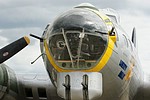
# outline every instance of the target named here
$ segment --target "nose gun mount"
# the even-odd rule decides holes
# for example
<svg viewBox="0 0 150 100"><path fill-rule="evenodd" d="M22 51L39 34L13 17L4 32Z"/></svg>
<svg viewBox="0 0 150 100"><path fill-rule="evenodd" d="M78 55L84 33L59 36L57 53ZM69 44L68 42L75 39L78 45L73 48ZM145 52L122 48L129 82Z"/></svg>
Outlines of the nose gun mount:
<svg viewBox="0 0 150 100"><path fill-rule="evenodd" d="M94 98L100 97L102 94L102 74L97 72L63 72L61 73L57 73L57 94L61 97L67 100L90 100Z"/></svg>

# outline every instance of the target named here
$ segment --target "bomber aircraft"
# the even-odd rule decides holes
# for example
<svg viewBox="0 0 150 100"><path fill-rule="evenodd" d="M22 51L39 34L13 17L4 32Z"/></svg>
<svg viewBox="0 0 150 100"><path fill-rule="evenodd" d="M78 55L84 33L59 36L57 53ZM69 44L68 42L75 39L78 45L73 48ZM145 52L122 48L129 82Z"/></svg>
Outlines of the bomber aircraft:
<svg viewBox="0 0 150 100"><path fill-rule="evenodd" d="M31 34L29 35L40 40L41 54L48 76L40 74L38 75L24 75L15 73L11 68L4 64L5 61L27 46L30 42L29 38L25 36L18 40L0 49L0 100L150 100L150 84L149 80L144 81L144 74L141 68L139 61L137 52L136 33L135 28L133 28L132 36L131 40L122 28L121 29L119 16L115 10L109 9L99 9L92 5L88 3L83 3L65 12L59 16L51 23L47 25L41 37Z"/></svg>

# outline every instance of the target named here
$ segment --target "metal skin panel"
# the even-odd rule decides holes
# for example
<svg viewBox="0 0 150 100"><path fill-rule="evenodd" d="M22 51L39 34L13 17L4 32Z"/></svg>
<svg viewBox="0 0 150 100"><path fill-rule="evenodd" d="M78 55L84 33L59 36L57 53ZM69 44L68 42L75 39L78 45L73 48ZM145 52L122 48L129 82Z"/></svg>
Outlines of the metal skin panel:
<svg viewBox="0 0 150 100"><path fill-rule="evenodd" d="M109 35L110 42L115 45L109 47L109 54L106 53L105 57L107 61L106 60L104 65L100 69L99 67L101 66L95 66L100 70L89 70L91 74L92 73L97 73L95 77L99 76L99 73L101 73L103 78L98 80L97 79L95 85L99 86L97 85L102 82L102 93L101 97L95 98L91 100L150 100L150 94L149 96L150 90L150 78L149 76L144 79L144 78L140 63L138 58L136 49L133 44L125 33L121 28L119 25L117 25L109 20L108 21L109 17L108 17L104 14L97 14L97 16L102 17L102 18L106 23L108 29L110 30L112 26L112 24L115 28L114 32L116 36L114 37L110 37ZM47 72L48 70L48 75L35 75L17 74L17 78L16 80L16 76L12 70L5 65L3 64L0 65L0 99L3 100L64 100L56 93L59 92L56 87L60 84L64 83L63 79L59 78L63 76L57 76L57 69L56 69L52 66L54 62L51 63L46 55L43 55L43 60L46 67ZM83 8L88 7L85 9L90 9L90 11L94 13L98 13L98 11L94 6L90 7L88 5L84 6L80 5L80 9ZM46 42L49 37L48 33L50 30L48 25L45 30L42 37ZM41 52L45 54L46 49L48 53L48 45L47 48L44 47L45 42L41 41ZM40 97L39 92L39 88L45 89L44 90L42 97ZM88 73L86 72L82 71L74 72L80 75L83 73ZM85 90L87 89L86 84L83 84ZM70 74L74 71L69 71L66 73ZM77 87L78 83L77 85L73 80L75 87ZM29 88L27 92L26 92L25 88ZM81 82L81 76L79 76L80 78L80 84ZM72 95L75 97L76 93ZM77 94L80 95L81 91ZM81 88L82 86L83 85L78 86ZM30 94L26 93L29 91ZM42 77L44 78L38 78L40 77L38 76ZM85 94L86 96L86 90L85 92L84 96ZM76 79L79 77L75 77ZM94 76L93 79L91 80L94 80ZM56 82L58 81L59 83ZM17 82L17 87L16 85ZM90 86L89 89L91 88ZM83 99L82 97L81 100Z"/></svg>
<svg viewBox="0 0 150 100"><path fill-rule="evenodd" d="M51 82L48 75L46 74L27 74L29 75L23 74L17 74L18 77L17 77L19 81L18 82L19 93L17 99L15 100L54 100L52 99L56 100L54 99L59 100L64 100L62 99L57 95L56 90L56 89ZM40 97L38 89L40 88L45 89L45 91L46 93L44 97ZM32 90L32 96L30 97L27 96L25 90L25 88L28 88Z"/></svg>
<svg viewBox="0 0 150 100"><path fill-rule="evenodd" d="M66 88L68 87L64 86L64 85L68 84L70 87L69 93L70 95L70 99L73 100L81 100L85 98L85 96L86 95L89 100L91 100L95 98L99 98L102 94L102 86L103 88L102 81L103 81L102 78L102 74L97 72L65 72L67 73L63 72L62 73L58 73L57 76L57 92L60 97L67 99L66 95L67 93ZM68 82L66 83L67 79L66 81L66 78L68 75L70 79L69 80L68 79L69 83ZM87 76L87 79L84 80L84 76ZM86 87L83 86L87 86L87 91L85 91L85 89ZM85 94L84 93L84 92L88 92Z"/></svg>
<svg viewBox="0 0 150 100"><path fill-rule="evenodd" d="M113 51L111 57L110 56L109 60L100 72L103 76L103 93L102 97L94 100L131 100L132 100L136 94L136 93L138 89L140 85L141 87L142 82L141 78L142 77L142 73L141 73L141 77L136 78L138 77L136 75L140 72L136 70L138 70L139 64L136 62L139 62L137 56L136 57L136 52L133 46L133 44L129 45L129 42L131 42L125 32L119 26L114 23L113 23L115 27L117 29L118 28L120 30L118 34L116 29L116 32L117 36L117 40L115 43L114 50L112 47ZM125 69L124 70L120 64L119 66L120 61L123 61L127 68ZM123 76L118 74L121 72L125 75ZM49 73L53 71L48 69ZM49 67L51 66L47 66L47 68ZM46 36L45 38L47 38ZM46 35L46 32L45 33ZM130 47L131 46L133 47Z"/></svg>

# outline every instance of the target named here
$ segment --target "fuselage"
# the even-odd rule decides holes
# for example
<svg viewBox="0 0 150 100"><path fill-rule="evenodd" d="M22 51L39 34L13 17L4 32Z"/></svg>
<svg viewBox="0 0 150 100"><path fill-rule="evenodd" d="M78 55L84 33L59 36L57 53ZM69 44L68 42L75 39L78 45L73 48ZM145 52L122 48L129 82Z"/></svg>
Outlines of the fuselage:
<svg viewBox="0 0 150 100"><path fill-rule="evenodd" d="M30 35L40 40L40 45L42 54L36 59L33 63L42 55L46 69L48 73L40 74L17 74L9 67L2 63L14 55L28 45L30 41L26 36L6 46L0 50L0 100L65 100L130 100L149 100L150 96L150 82L148 74L147 79L143 80L144 76L139 62L137 50L136 45L136 36L135 29L133 30L132 39L131 41L128 36L125 32L121 27L119 22L119 18L113 10L109 9L98 9L90 4L81 4L66 12L57 17L52 23L47 25L41 38L32 34Z"/></svg>
<svg viewBox="0 0 150 100"><path fill-rule="evenodd" d="M86 92L88 93L87 98L89 95L92 99L99 100L132 100L139 88L143 84L142 82L143 74L140 68L139 60L138 58L137 51L132 42L127 35L123 30L119 24L112 19L106 14L102 11L92 6L84 6L80 5L66 12L59 17L51 24L47 26L43 34L42 38L45 40L41 42L41 52L44 53L43 58L45 65L50 77L53 84L59 96L65 98L68 96L60 96L58 86L59 77L57 76L60 74L64 75L64 73L68 73L65 76L70 75L70 77L76 77L74 73L85 73L90 76L93 72L96 76L99 72L102 76L102 80L100 80L102 83L102 96L91 96L90 91L91 91L88 87ZM67 89L73 93L80 92L75 83L74 86L69 86L71 87L63 86ZM92 88L94 92L97 92L96 89ZM74 95L70 94L71 100ZM87 87L82 84L83 88ZM70 81L63 79L66 81L71 83ZM59 87L62 89L63 85ZM87 96L82 96L84 98ZM75 100L78 98L73 98ZM81 85L78 87L82 87ZM84 95L84 91L83 94Z"/></svg>

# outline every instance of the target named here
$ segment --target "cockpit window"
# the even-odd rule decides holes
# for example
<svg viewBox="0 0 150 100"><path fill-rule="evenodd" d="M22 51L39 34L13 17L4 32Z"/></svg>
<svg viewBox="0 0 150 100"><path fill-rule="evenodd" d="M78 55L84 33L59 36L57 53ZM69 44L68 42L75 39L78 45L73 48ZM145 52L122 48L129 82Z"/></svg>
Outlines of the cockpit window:
<svg viewBox="0 0 150 100"><path fill-rule="evenodd" d="M65 13L58 18L54 22L52 25L48 34L49 38L49 48L51 55L52 55L55 62L58 66L64 69L74 70L78 70L89 69L93 67L98 63L102 56L107 46L108 36L108 31L106 26L104 22L99 16L92 12L85 9L76 8L74 9L69 11ZM100 34L102 33L107 33L105 34Z"/></svg>
<svg viewBox="0 0 150 100"><path fill-rule="evenodd" d="M107 37L101 37L101 35L94 35L90 33L86 33L78 31L70 31L64 32L57 34L50 37L49 41L49 45L51 53L53 56L55 60L57 65L62 68L67 69L88 69L94 66L100 59L106 47L107 43Z"/></svg>

